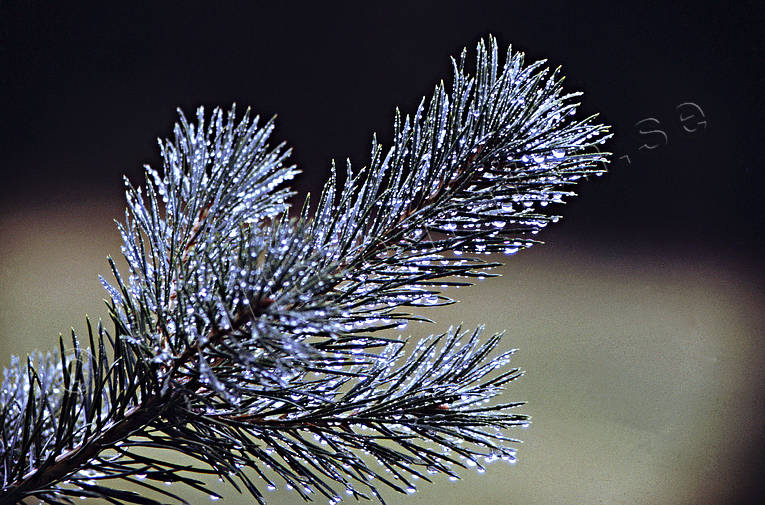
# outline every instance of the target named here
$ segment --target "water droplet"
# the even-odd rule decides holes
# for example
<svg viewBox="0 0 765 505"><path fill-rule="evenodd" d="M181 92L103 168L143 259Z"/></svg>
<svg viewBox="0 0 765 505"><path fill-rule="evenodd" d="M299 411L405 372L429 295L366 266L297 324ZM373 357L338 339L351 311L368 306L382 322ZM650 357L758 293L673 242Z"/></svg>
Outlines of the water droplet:
<svg viewBox="0 0 765 505"><path fill-rule="evenodd" d="M565 150L559 149L554 149L552 152L553 157L560 159L564 157L566 153L565 154Z"/></svg>
<svg viewBox="0 0 765 505"><path fill-rule="evenodd" d="M221 496L215 494L211 494L210 496L210 500L213 501L217 501L221 499Z"/></svg>

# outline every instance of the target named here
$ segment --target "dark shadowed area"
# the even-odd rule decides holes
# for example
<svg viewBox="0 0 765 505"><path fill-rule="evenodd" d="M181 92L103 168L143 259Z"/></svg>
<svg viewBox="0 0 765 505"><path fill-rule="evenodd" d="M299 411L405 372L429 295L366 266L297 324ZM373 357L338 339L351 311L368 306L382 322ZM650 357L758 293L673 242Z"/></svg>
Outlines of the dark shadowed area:
<svg viewBox="0 0 765 505"><path fill-rule="evenodd" d="M608 4L421 1L412 3L293 4L280 6L262 2L97 4L0 1L0 363L33 350L53 348L59 332L84 328L84 315L106 317L96 273L107 273L106 254L119 256L119 238L112 220L124 213L122 174L140 183L143 163L159 165L155 137L169 135L179 106L189 115L198 105L251 106L265 118L278 113L277 138L294 147L292 160L304 171L294 186L302 195L319 190L333 159L365 164L373 131L386 143L395 105L410 112L439 79L450 77L449 57L489 33L527 54L528 62L547 57L551 66L562 65L569 91L584 90L583 109L613 126L611 173L579 186L580 197L560 209L565 218L542 237L548 243L504 260L503 276L453 293L462 303L434 313L437 325L409 325L413 335L433 333L462 321L469 327L485 322L489 331L507 330L505 346L519 349L514 363L528 372L506 392L508 399L528 400L523 410L534 418L530 428L516 433L523 441L517 466L495 464L483 476L467 471L464 483L439 480L408 497L388 495L392 504L765 504L759 481L763 471L763 339L765 332L763 261L765 246L765 159L760 122L764 116L765 7L753 0L727 5ZM272 503L293 504L299 498L279 491ZM250 503L229 490L222 503Z"/></svg>

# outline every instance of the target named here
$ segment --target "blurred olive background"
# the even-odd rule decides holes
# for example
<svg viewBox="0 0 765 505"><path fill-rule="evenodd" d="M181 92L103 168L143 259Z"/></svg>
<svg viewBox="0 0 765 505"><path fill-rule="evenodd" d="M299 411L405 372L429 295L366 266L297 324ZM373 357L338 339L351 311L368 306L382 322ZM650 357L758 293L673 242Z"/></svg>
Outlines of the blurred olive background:
<svg viewBox="0 0 765 505"><path fill-rule="evenodd" d="M178 105L190 114L197 105L251 105L266 117L279 112L277 137L295 147L293 159L305 172L295 186L300 193L318 190L333 157L363 165L373 130L387 141L394 104L408 111L450 71L447 58L489 33L527 53L529 61L547 57L552 66L563 65L568 90L584 90L583 109L614 126L612 173L581 186L580 197L559 210L565 218L541 237L548 243L507 259L499 277L452 293L461 303L436 313L437 325L409 325L414 336L441 331L454 322L506 332L505 346L519 349L514 363L528 372L507 390L506 399L529 401L522 411L534 417L531 427L515 434L523 440L517 465L494 464L483 476L467 472L462 483L441 479L408 497L389 495L391 504L765 504L759 483L763 474L764 357L763 196L762 101L765 18L761 1L702 7L648 2L631 5L433 1L368 4L136 3L119 7L81 3L54 4L29 1L0 1L0 321L0 364L36 349L53 349L58 333L84 329L84 316L105 317L97 273L107 274L106 254L119 256L119 240L112 220L124 214L121 174L139 183L142 163L159 164L154 138L169 135ZM224 503L249 503L248 498L223 489ZM298 497L277 491L273 504L297 504Z"/></svg>

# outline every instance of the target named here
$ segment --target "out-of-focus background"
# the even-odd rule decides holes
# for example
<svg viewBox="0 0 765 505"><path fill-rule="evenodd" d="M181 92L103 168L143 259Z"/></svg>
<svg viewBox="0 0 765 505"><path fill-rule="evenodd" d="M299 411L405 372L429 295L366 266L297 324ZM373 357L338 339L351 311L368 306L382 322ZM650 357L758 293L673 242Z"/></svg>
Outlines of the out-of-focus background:
<svg viewBox="0 0 765 505"><path fill-rule="evenodd" d="M417 334L436 332L462 320L469 327L485 322L489 331L506 330L506 346L519 349L514 362L528 373L507 391L507 398L529 401L523 410L534 418L530 428L516 433L523 441L516 466L499 465L455 483L442 479L405 498L388 494L392 504L763 504L765 497L759 486L763 470L765 284L763 280L765 158L762 139L765 8L757 1L714 6L653 3L581 6L577 3L439 2L262 5L258 2L98 5L7 0L0 3L0 361L38 349L53 349L58 333L84 329L84 314L104 318L103 293L96 276L107 271L106 254L119 255L119 240L112 221L124 212L121 175L139 183L142 163L159 164L155 137L169 135L178 105L190 114L197 105L251 105L264 116L279 113L277 136L294 146L293 160L305 171L295 189L315 192L327 174L331 157L363 165L373 130L387 141L394 105L408 111L450 71L447 57L490 33L536 60L562 65L569 90L584 90L583 110L614 126L612 173L580 186L580 197L560 209L565 218L542 237L548 243L508 259L501 276L453 293L463 302L438 314L437 325L410 328ZM274 493L273 504L298 503L296 495ZM224 503L250 503L246 497L223 491Z"/></svg>

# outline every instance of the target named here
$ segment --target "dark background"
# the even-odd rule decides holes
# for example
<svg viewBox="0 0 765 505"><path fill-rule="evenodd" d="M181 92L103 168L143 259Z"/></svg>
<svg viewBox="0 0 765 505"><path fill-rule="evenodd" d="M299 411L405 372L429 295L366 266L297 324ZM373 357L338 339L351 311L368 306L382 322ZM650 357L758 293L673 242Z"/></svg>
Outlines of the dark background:
<svg viewBox="0 0 765 505"><path fill-rule="evenodd" d="M331 157L365 163L372 131L387 139L394 105L408 112L450 69L447 57L490 33L527 54L529 60L548 58L551 65L563 65L569 89L585 91L584 111L602 113L602 120L614 126L615 139L609 146L615 161L606 192L601 181L581 190L589 195L573 204L574 221L561 234L591 233L609 242L616 239L636 247L650 247L653 240L726 244L733 248L762 248L765 217L762 194L765 153L762 143L765 8L759 1L677 4L665 2L586 4L579 2L486 2L420 1L405 5L386 2L353 2L343 5L324 2L170 2L90 3L71 2L5 1L0 4L0 165L3 175L2 202L6 207L20 201L64 201L101 193L119 199L122 173L140 182L142 163L158 164L155 137L168 135L178 106L191 115L198 104L252 106L264 116L279 113L277 137L294 146L294 161L305 171L296 186L301 192L316 188L326 175ZM692 134L683 131L676 106L691 101L703 110L708 126Z"/></svg>
<svg viewBox="0 0 765 505"><path fill-rule="evenodd" d="M450 77L449 57L489 34L527 54L527 62L548 57L551 66L562 65L568 91L584 90L583 109L613 126L611 173L579 187L580 195L562 210L565 220L542 237L552 244L514 259L505 281L540 292L525 302L501 283L490 289L501 327L521 328L538 340L519 341L532 374L526 383L536 418L527 451L532 478L523 473L530 502L575 503L575 492L597 484L577 480L581 468L622 464L607 455L633 461L636 482L597 483L598 503L653 503L651 496L672 496L673 486L699 489L693 503L765 503L759 488L762 472L762 419L763 255L765 248L765 150L761 125L764 119L765 3L757 1L676 4L663 2L622 3L461 1L373 2L206 2L86 3L0 0L0 256L0 356L46 345L53 334L28 320L54 320L59 330L81 315L82 301L56 289L59 282L76 288L79 277L96 278L83 264L105 272L104 250L115 235L111 221L123 208L121 175L140 183L143 163L159 166L156 138L169 135L179 106L190 116L198 105L250 106L265 117L279 113L276 137L294 147L292 160L304 171L294 188L315 192L326 177L331 158L366 163L372 131L389 140L394 106L410 112L439 79ZM591 462L572 454L578 435L590 445L606 439ZM684 130L678 105L689 101L703 111L705 126L692 119ZM639 489L641 477L652 464L664 489ZM602 432L605 420L630 429L650 419L651 431ZM566 380L572 389L559 388L554 410L545 411L545 393ZM530 302L558 305L554 311L565 316L560 323ZM467 319L487 303L467 300ZM565 418L566 399L585 406ZM559 298L549 286L567 281ZM656 352L640 363L631 353ZM36 302L44 317L27 317ZM672 442L687 435L687 446L676 449ZM544 334L561 335L544 348ZM568 480L544 481L547 471ZM56 305L73 305L70 312L57 312ZM596 370L571 364L572 356ZM633 494L613 495L634 484ZM525 323L522 314L540 314ZM708 420L732 417L718 425Z"/></svg>

